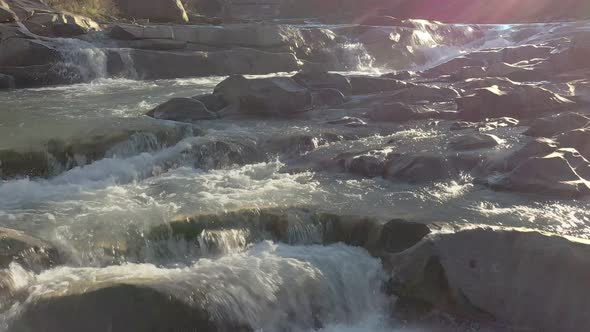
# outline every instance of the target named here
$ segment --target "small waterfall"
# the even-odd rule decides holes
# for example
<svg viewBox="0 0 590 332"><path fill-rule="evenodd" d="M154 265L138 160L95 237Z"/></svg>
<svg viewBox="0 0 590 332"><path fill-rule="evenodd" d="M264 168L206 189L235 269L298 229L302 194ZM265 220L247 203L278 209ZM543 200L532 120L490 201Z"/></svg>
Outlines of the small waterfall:
<svg viewBox="0 0 590 332"><path fill-rule="evenodd" d="M117 49L117 51L121 59L123 66L123 70L120 75L123 77L130 79L139 79L139 74L137 73L133 59L131 55L131 50L129 49Z"/></svg>
<svg viewBox="0 0 590 332"><path fill-rule="evenodd" d="M205 257L223 255L243 251L249 243L250 234L249 230L243 229L232 229L228 230L205 230L199 235L198 239L199 247L201 251L201 255Z"/></svg>
<svg viewBox="0 0 590 332"><path fill-rule="evenodd" d="M344 65L344 69L348 71L373 72L378 72L375 62L375 58L369 54L366 48L362 43L358 42L352 42L352 41L340 45L338 52L340 61Z"/></svg>
<svg viewBox="0 0 590 332"><path fill-rule="evenodd" d="M365 250L339 244L331 246L292 246L264 241L243 252L225 255L217 259L202 259L187 267L163 268L148 264L129 264L99 268L76 268L62 267L24 278L21 283L35 286L25 288L27 292L22 302L0 316L0 320L7 326L14 316L39 300L78 292L93 285L128 284L151 288L181 301L191 306L204 307L212 320L225 331L238 326L249 327L257 331L272 331L305 332L340 324L346 325L369 320L377 316L386 317L387 301L380 289L385 276L379 260L371 257ZM105 308L92 307L87 310L109 311ZM64 316L58 319L67 319L67 312L55 313Z"/></svg>
<svg viewBox="0 0 590 332"><path fill-rule="evenodd" d="M105 153L105 158L126 158L145 152L155 152L165 147L154 133L144 132L140 132L131 135L128 140L113 147Z"/></svg>
<svg viewBox="0 0 590 332"><path fill-rule="evenodd" d="M62 61L55 66L60 70L70 75L79 75L76 77L72 77L72 81L77 81L86 82L101 78L108 78L107 61L107 55L104 50L88 42L77 39L60 38L54 40L51 46L57 49L62 54Z"/></svg>

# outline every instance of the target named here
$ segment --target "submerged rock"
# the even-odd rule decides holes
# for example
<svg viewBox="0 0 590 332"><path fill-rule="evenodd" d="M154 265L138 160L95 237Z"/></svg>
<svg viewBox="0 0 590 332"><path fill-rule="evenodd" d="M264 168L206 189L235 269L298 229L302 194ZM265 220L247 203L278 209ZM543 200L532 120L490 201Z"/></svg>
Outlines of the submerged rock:
<svg viewBox="0 0 590 332"><path fill-rule="evenodd" d="M477 155L464 154L450 155L448 156L436 154L418 153L420 154L395 154L390 157L385 167L384 176L386 179L403 181L413 183L427 182L440 180L458 176L462 173L469 172L482 163L482 157Z"/></svg>
<svg viewBox="0 0 590 332"><path fill-rule="evenodd" d="M453 139L449 143L449 147L453 150L458 151L475 150L480 149L491 148L496 146L502 142L502 140L496 136L489 134L476 133L472 134L459 136Z"/></svg>
<svg viewBox="0 0 590 332"><path fill-rule="evenodd" d="M192 97L192 98L201 102L205 105L207 109L214 112L218 112L222 110L224 108L228 106L228 103L226 102L221 94L203 94L205 95L201 95Z"/></svg>
<svg viewBox="0 0 590 332"><path fill-rule="evenodd" d="M412 247L439 225L432 226L396 219L384 223L374 218L351 215L343 215L318 211L303 207L284 208L246 209L218 214L207 214L193 216L155 227L149 233L148 238L158 255L168 255L170 240L183 243L191 247L200 249L202 253L223 253L229 250L242 250L251 243L267 240L279 241L293 245L318 244L327 245L342 242L348 245L363 247L376 256L386 253L396 253ZM211 236L224 231L226 236ZM228 245L232 248L220 248Z"/></svg>
<svg viewBox="0 0 590 332"><path fill-rule="evenodd" d="M484 157L474 154L458 154L454 153L449 155L437 153L396 153L390 148L379 150L372 150L360 153L346 154L340 155L334 159L340 165L342 170L350 173L367 177L382 177L389 180L402 181L412 183L422 183L440 180L458 176L462 173L467 173L483 163Z"/></svg>
<svg viewBox="0 0 590 332"><path fill-rule="evenodd" d="M187 159L193 163L194 167L206 170L226 168L238 165L244 165L266 161L266 157L264 153L260 151L254 143L247 140L240 141L228 139L205 139L205 142L199 142L188 147L182 154L184 159Z"/></svg>
<svg viewBox="0 0 590 332"><path fill-rule="evenodd" d="M233 76L218 84L215 88L214 93L222 95L224 99L228 104L233 105L238 108L239 112L243 114L256 114L282 116L287 116L292 115L306 111L312 106L312 94L308 89L296 83L294 79L283 77L277 77L257 79L247 79L241 76Z"/></svg>
<svg viewBox="0 0 590 332"><path fill-rule="evenodd" d="M39 239L27 235L22 232L5 228L0 228L0 269L7 269L12 262L17 263L24 268L37 272L53 267L62 263L62 259L56 248L52 245Z"/></svg>
<svg viewBox="0 0 590 332"><path fill-rule="evenodd" d="M542 331L575 331L590 329L590 320L586 314L590 307L590 302L584 282L590 277L590 248L587 241L565 238L528 230L493 228L473 228L451 233L430 234L415 246L398 254L384 256L385 265L391 276L387 286L388 291L403 300L424 303L442 311L477 320L492 320L518 328Z"/></svg>
<svg viewBox="0 0 590 332"><path fill-rule="evenodd" d="M150 111L147 115L158 119L179 121L182 122L189 122L203 120L210 120L219 118L218 114L215 113L208 110L204 103L192 98L174 98Z"/></svg>
<svg viewBox="0 0 590 332"><path fill-rule="evenodd" d="M190 125L164 126L130 122L125 129L109 127L102 128L86 133L85 137L76 136L65 139L50 139L28 148L16 148L0 149L0 179L23 177L50 177L73 168L86 165L107 157L125 157L128 152L149 152L175 144L188 135L194 135L193 129Z"/></svg>

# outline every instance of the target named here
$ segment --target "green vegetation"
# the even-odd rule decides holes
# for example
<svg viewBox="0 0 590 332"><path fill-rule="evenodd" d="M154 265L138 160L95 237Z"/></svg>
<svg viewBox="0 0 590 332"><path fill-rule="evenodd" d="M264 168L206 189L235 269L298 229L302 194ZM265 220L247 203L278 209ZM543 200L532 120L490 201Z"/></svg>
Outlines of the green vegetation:
<svg viewBox="0 0 590 332"><path fill-rule="evenodd" d="M89 17L94 19L98 19L116 16L118 12L117 7L113 0L46 0L47 4L56 8Z"/></svg>

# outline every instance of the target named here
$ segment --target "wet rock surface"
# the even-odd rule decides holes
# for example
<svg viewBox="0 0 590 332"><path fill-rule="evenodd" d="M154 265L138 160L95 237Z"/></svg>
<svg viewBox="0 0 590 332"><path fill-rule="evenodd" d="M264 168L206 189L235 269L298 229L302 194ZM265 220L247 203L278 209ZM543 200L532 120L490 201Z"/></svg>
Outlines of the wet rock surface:
<svg viewBox="0 0 590 332"><path fill-rule="evenodd" d="M0 268L4 269L8 268L11 263L16 263L27 269L39 272L45 269L61 264L63 261L55 247L48 243L12 229L0 228Z"/></svg>
<svg viewBox="0 0 590 332"><path fill-rule="evenodd" d="M0 264L0 319L15 331L136 331L151 330L256 331L333 331L333 324L364 322L368 314L380 316L376 330L396 320L400 311L437 313L479 324L552 331L587 330L587 243L564 235L588 238L590 179L590 157L587 74L590 70L587 23L579 22L511 26L455 25L376 14L356 21L340 19L251 21L261 3L233 1L226 7L210 2L207 9L225 17L205 18L186 14L179 1L160 1L153 7L122 8L135 22L99 23L54 10L34 1L0 1L0 89L42 87L0 92L0 189ZM295 12L300 4L279 5L272 0L263 11L271 17L280 11ZM333 8L329 1L313 4L318 13ZM537 230L487 227L483 225L527 226ZM59 93L65 96L57 105L52 98ZM38 140L18 140L29 133ZM424 318L413 316L408 327ZM44 86L88 82L73 86Z"/></svg>
<svg viewBox="0 0 590 332"><path fill-rule="evenodd" d="M424 302L432 306L461 315L481 319L495 319L522 328L530 328L545 331L556 329L574 331L589 324L588 319L579 310L589 304L577 301L583 277L588 273L588 244L582 241L526 230L476 227L455 232L430 235L415 246L399 254L388 256L386 263L393 277L388 283L389 290L398 296Z"/></svg>

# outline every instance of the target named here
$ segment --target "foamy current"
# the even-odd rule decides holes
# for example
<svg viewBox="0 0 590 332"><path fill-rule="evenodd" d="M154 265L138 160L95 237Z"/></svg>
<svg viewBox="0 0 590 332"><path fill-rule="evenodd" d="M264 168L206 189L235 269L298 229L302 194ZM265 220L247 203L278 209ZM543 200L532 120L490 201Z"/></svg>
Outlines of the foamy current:
<svg viewBox="0 0 590 332"><path fill-rule="evenodd" d="M0 92L0 149L40 147L49 139L76 140L98 131L102 135L118 128L138 128L139 133L110 149L102 159L61 168L48 178L24 178L0 180L0 225L24 231L51 242L65 254L68 265L34 274L13 263L4 273L16 295L5 302L0 291L3 328L26 307L46 297L75 293L83 289L121 283L147 286L193 306L195 293L206 298L208 315L219 321L253 327L256 331L403 332L444 330L448 327L409 327L390 315L394 300L383 295L384 272L380 262L363 249L337 244L328 246L310 245L319 236L313 227L304 228L290 238L293 244L252 240L248 229L206 230L197 235L197 244L172 239L165 245L169 256L159 258L148 234L155 228L187 216L222 213L244 209L304 207L323 212L367 216L383 221L399 218L423 222L473 223L528 227L590 239L588 201L549 199L497 192L475 184L469 175L422 185L391 181L378 177L370 179L314 167L298 170L299 165L321 164L343 153L381 148L386 143L403 152L430 151L455 135L445 124L425 121L408 124L339 129L325 123L340 114L321 114L318 118L283 121L262 119L205 121L178 130L179 123L149 119L143 115L155 106L174 97L188 97L210 92L225 77L211 77L146 81L135 80L131 66L127 78L114 79L106 76L103 51L86 42L62 40L62 51L68 54L65 65L83 67L88 83ZM359 40L349 39L339 50L350 66L345 74L361 73L375 75L394 70L427 68L473 50L549 40L572 28L573 23L521 26L445 26L416 20L417 28L407 46L411 68L384 68ZM208 167L216 157L193 154L211 140L239 142L250 145L263 156L253 161ZM315 135L327 131L344 139L314 145L312 150L297 154L268 149L276 139L290 135ZM503 140L495 152L503 155L524 144L515 134L521 129L499 128L488 131ZM178 141L166 145L154 133L154 127L173 128L183 133ZM141 247L133 257L113 254L133 246ZM459 40L448 40L449 31L461 31ZM396 38L395 32L383 27L386 34ZM473 328L452 327L462 332Z"/></svg>

